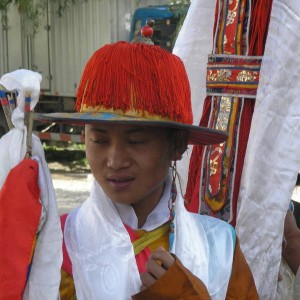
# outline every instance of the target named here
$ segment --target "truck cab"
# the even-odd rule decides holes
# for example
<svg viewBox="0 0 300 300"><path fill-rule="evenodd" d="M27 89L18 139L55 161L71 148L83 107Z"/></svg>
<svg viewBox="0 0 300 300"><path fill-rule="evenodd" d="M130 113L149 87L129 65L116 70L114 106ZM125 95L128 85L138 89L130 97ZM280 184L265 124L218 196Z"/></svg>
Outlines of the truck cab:
<svg viewBox="0 0 300 300"><path fill-rule="evenodd" d="M152 39L155 45L158 45L166 50L171 52L173 47L175 36L176 38L176 31L178 23L180 18L180 14L172 9L172 7L168 5L163 5L159 6L152 6L137 8L134 13L132 18L131 27L129 38L130 42L134 38L140 35L140 31L141 27L146 25L146 20L150 18L155 21L154 28L153 26L154 31Z"/></svg>

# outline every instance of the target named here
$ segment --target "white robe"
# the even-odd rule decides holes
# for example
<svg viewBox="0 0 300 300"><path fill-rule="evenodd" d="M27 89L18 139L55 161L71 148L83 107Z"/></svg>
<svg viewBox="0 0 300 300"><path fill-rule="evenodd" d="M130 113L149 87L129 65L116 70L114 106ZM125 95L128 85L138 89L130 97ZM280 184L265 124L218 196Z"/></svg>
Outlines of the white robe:
<svg viewBox="0 0 300 300"><path fill-rule="evenodd" d="M77 299L81 300L106 299L131 299L131 296L139 292L141 283L130 238L123 224L122 218L128 222L130 226L137 227L133 210L114 205L98 184L94 181L90 197L84 202L82 206L70 213L66 221L64 232L66 245L72 264L73 274L76 291ZM175 239L171 252L177 255L184 265L195 275L201 279L206 286L213 300L225 299L232 268L234 249L234 235L232 227L224 222L210 217L189 213L185 210L182 197L178 196L176 201L175 228ZM144 227L149 229L156 228L168 220L169 212L166 208L170 197L171 180L169 176L161 201L149 216Z"/></svg>

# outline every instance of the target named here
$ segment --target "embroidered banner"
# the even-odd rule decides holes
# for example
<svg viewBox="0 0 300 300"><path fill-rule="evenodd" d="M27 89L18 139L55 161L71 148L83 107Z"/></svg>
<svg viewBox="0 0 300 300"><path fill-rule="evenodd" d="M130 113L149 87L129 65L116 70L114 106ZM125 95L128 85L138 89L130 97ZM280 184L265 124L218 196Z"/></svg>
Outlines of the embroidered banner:
<svg viewBox="0 0 300 300"><path fill-rule="evenodd" d="M194 146L189 165L189 176L185 196L187 209L193 212L214 216L228 222L235 226L237 211L237 202L245 152L246 151L252 116L255 104L255 97L260 75L260 67L268 29L269 15L273 0L216 0L215 22L213 29L213 47L208 60L206 75L207 85L207 95L204 102L200 125L227 131L229 136L228 140L223 144L206 147L200 147Z"/></svg>
<svg viewBox="0 0 300 300"><path fill-rule="evenodd" d="M262 57L253 57L230 55L209 55L208 58L206 82L207 91L207 95L227 96L246 97L255 99L259 78L260 69Z"/></svg>
<svg viewBox="0 0 300 300"><path fill-rule="evenodd" d="M205 188L202 190L201 209L202 213L216 216L225 205L231 206L231 195L233 187L233 172L238 148L236 135L240 120L240 107L243 106L241 96L237 97L223 93L218 93L220 95L212 94L212 103L214 108L210 116L209 127L223 130L228 132L229 138L224 144L210 146L205 152L205 161L208 166L203 171L203 183ZM216 29L216 50L214 54L209 56L209 62L208 66L212 67L207 72L209 79L212 83L218 83L215 87L228 92L228 83L237 81L238 72L233 72L242 61L241 55L243 51L241 42L244 28L240 25L248 22L245 8L246 4L246 0L233 0L231 1L221 1L219 25ZM229 221L232 217L229 212L223 212L221 218L224 220Z"/></svg>

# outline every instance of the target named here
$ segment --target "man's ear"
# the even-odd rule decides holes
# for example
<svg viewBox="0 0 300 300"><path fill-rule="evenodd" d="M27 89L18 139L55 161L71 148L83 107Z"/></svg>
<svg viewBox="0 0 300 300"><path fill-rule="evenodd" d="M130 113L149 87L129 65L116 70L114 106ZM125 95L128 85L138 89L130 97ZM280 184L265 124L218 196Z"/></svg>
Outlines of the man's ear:
<svg viewBox="0 0 300 300"><path fill-rule="evenodd" d="M186 151L188 143L188 132L183 130L175 130L173 134L173 155L172 160L176 161L181 159L184 152Z"/></svg>

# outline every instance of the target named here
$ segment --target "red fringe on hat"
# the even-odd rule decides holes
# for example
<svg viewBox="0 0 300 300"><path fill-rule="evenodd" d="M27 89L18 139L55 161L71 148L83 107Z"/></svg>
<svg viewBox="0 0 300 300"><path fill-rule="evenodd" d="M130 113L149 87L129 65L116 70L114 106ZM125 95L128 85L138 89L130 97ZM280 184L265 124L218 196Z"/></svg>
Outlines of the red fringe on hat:
<svg viewBox="0 0 300 300"><path fill-rule="evenodd" d="M106 109L121 110L124 112L135 110L159 116L183 123L192 124L192 114L190 98L190 88L186 72L182 62L178 57L157 46L153 46L139 43L135 44L131 44L126 42L118 42L118 43L107 45L97 50L86 64L77 93L76 111L80 111L83 105L90 107L96 107L100 105Z"/></svg>

